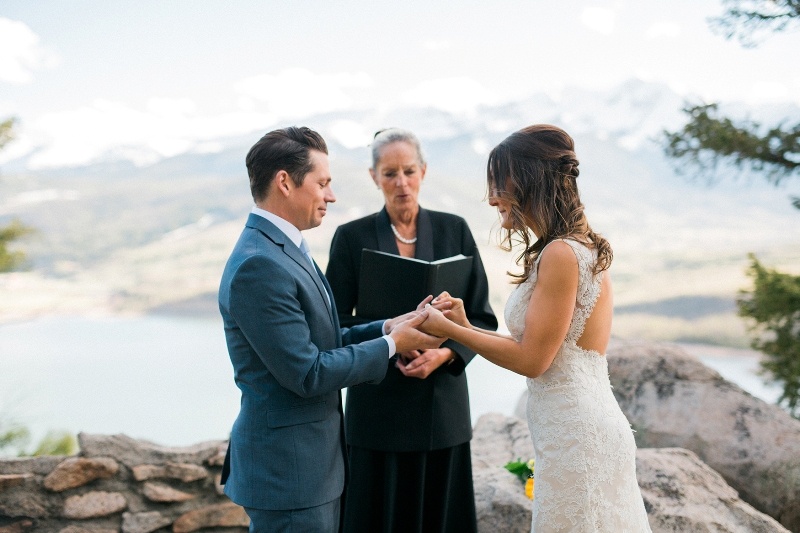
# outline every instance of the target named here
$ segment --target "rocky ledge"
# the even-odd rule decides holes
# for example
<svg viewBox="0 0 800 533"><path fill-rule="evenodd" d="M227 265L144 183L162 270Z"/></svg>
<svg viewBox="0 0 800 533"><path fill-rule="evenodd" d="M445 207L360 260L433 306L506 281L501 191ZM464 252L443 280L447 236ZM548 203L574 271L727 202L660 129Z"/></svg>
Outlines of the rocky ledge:
<svg viewBox="0 0 800 533"><path fill-rule="evenodd" d="M788 532L786 528L769 516L760 512L742 500L720 475L706 465L691 451L680 448L661 448L657 449L638 449L637 454L637 475L652 531L656 533L715 532L767 533ZM479 531L495 533L529 533L531 524L531 502L525 495L519 479L502 468L508 461L534 456L526 423L519 418L487 413L476 424L472 445L473 464Z"/></svg>
<svg viewBox="0 0 800 533"><path fill-rule="evenodd" d="M678 348L666 345L622 344L609 355L609 366L616 397L637 432L637 475L653 532L771 532L800 531L800 423L775 406L767 405L727 381ZM223 495L218 481L227 443L218 440L183 448L164 447L120 435L79 435L80 454L72 457L43 457L0 460L0 533L35 531L65 533L104 532L147 533L155 531L245 532L248 524L246 513ZM529 532L531 503L518 479L503 468L508 461L534 456L526 423L518 418L489 413L476 423L472 447L476 502L481 533Z"/></svg>
<svg viewBox="0 0 800 533"><path fill-rule="evenodd" d="M691 450L706 464L720 474L742 499L757 509L773 517L790 530L800 532L800 422L778 406L769 404L751 395L676 346L638 342L616 344L608 359L610 376L615 395L623 411L636 431L635 435L639 448L679 447Z"/></svg>

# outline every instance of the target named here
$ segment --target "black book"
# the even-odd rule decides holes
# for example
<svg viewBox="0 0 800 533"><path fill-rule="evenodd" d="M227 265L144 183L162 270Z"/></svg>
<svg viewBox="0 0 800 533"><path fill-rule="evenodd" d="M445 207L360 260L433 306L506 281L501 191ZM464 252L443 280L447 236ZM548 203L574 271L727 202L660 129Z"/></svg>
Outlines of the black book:
<svg viewBox="0 0 800 533"><path fill-rule="evenodd" d="M428 295L436 296L446 289L453 297L465 298L468 287L472 266L472 256L458 255L430 262L414 258L409 258L374 250L363 249L362 253L356 315L368 319L380 319L391 318L413 310Z"/></svg>

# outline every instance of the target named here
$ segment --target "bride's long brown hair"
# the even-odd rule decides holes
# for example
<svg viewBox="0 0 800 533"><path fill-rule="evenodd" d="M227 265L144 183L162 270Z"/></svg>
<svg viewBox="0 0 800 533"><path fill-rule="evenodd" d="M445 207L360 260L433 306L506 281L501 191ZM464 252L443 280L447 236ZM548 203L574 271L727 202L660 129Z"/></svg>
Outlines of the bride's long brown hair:
<svg viewBox="0 0 800 533"><path fill-rule="evenodd" d="M586 218L576 182L579 173L573 138L556 126L540 124L533 125L513 133L491 151L487 166L487 181L490 195L508 201L511 207L509 215L512 222L512 229L504 230L500 245L504 250L510 251L515 243L522 243L523 249L515 261L525 269L522 274L508 273L517 284L527 279L537 258L547 244L560 238L571 238L597 250L597 262L594 267L595 274L609 268L613 258L613 252L608 241L592 230ZM532 243L532 232L537 239Z"/></svg>

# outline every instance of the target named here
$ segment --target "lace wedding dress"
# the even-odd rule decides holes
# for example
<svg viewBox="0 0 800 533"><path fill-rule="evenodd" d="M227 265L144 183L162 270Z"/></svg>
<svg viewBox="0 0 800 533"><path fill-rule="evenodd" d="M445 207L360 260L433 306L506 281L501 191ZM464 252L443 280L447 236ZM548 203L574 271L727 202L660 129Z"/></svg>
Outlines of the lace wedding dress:
<svg viewBox="0 0 800 533"><path fill-rule="evenodd" d="M635 444L631 428L612 393L606 358L600 353L583 349L576 344L600 294L602 274L594 275L592 271L597 253L576 241L564 240L573 250L578 260L580 278L575 308L566 338L549 369L538 378L527 380L528 391L527 419L535 451L535 495L532 511L532 531L536 533L551 532L651 532L635 472ZM516 287L510 296L505 309L505 321L512 336L519 341L524 331L527 306L537 279L538 259L528 279Z"/></svg>

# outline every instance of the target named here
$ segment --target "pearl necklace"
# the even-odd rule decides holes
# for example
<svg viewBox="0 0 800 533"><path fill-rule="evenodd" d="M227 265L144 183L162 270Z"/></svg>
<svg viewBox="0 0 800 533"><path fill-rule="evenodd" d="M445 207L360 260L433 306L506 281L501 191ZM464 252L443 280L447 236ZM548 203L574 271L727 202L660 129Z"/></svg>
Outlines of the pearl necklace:
<svg viewBox="0 0 800 533"><path fill-rule="evenodd" d="M394 225L390 223L390 226L396 238L401 242L408 245L413 244L417 241L417 237L416 237L409 239L402 237Z"/></svg>

